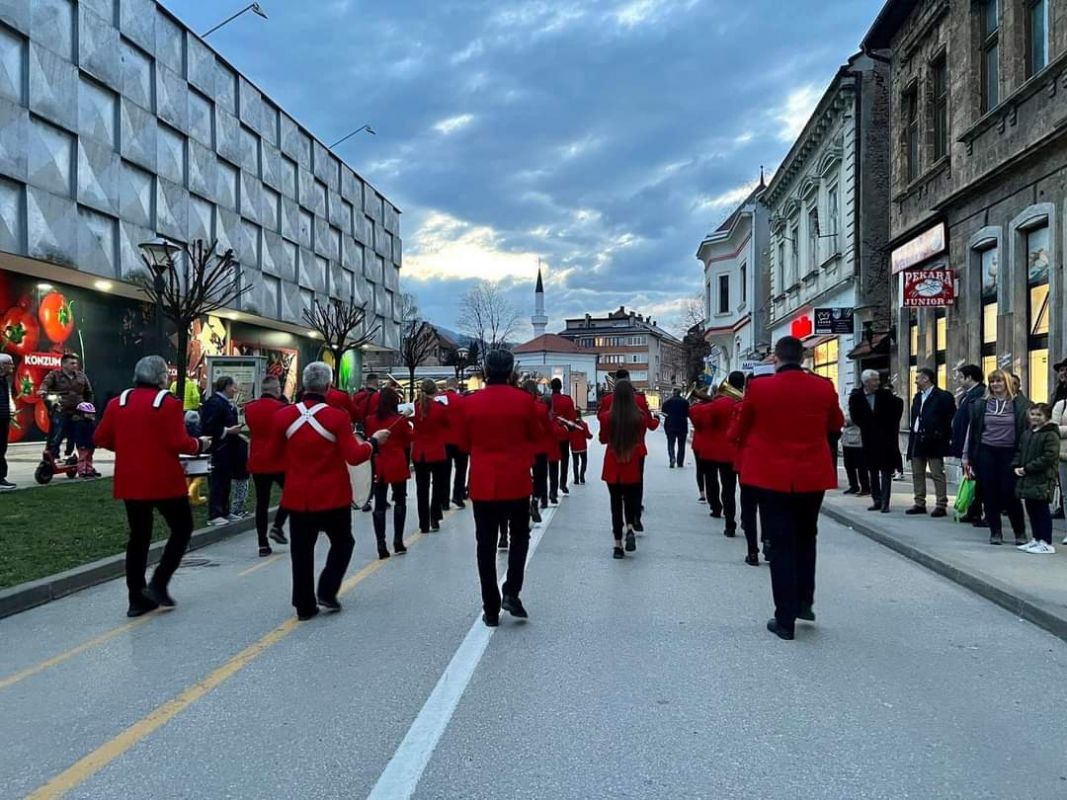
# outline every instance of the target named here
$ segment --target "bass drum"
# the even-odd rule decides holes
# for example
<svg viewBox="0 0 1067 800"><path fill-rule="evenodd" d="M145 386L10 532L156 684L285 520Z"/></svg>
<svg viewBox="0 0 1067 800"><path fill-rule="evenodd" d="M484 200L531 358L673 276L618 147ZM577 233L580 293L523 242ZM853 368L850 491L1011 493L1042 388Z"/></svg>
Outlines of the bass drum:
<svg viewBox="0 0 1067 800"><path fill-rule="evenodd" d="M371 500L373 472L370 459L362 464L348 467L353 497L353 508L358 509Z"/></svg>

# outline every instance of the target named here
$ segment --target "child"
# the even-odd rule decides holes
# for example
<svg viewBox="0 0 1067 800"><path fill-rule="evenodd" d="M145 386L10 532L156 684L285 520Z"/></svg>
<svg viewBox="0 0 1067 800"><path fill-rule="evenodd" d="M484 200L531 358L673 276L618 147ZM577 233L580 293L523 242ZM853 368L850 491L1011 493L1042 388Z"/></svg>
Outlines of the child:
<svg viewBox="0 0 1067 800"><path fill-rule="evenodd" d="M573 484L586 484L585 478L587 463L587 441L593 438L587 424L583 420L581 409L576 409L576 425L570 429L569 434L573 465ZM566 469L566 465L561 465L561 469Z"/></svg>
<svg viewBox="0 0 1067 800"><path fill-rule="evenodd" d="M91 478L100 477L100 473L96 471L93 465L93 459L94 447L93 438L96 410L94 404L87 402L83 402L78 404L71 418L70 440L74 443L78 453L77 474L79 478Z"/></svg>
<svg viewBox="0 0 1067 800"><path fill-rule="evenodd" d="M1050 506L1055 490L1059 460L1059 432L1057 426L1051 423L1051 409L1046 403L1036 403L1029 408L1030 428L1023 432L1012 466L1014 473L1018 478L1015 489L1016 496L1023 500L1027 514L1030 520L1033 537L1031 541L1017 547L1024 552L1034 554L1054 554L1056 549L1051 545L1052 523Z"/></svg>

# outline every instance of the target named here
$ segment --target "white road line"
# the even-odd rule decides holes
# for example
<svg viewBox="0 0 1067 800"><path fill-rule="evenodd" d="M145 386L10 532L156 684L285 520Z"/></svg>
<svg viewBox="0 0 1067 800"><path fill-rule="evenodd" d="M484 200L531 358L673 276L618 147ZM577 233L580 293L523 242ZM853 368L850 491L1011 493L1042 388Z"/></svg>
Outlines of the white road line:
<svg viewBox="0 0 1067 800"><path fill-rule="evenodd" d="M412 796L429 761L480 661L495 629L486 627L479 614L475 621L370 793L367 800L405 800ZM541 539L552 520L558 507L550 507L542 512L543 522L532 530L527 560L527 567Z"/></svg>

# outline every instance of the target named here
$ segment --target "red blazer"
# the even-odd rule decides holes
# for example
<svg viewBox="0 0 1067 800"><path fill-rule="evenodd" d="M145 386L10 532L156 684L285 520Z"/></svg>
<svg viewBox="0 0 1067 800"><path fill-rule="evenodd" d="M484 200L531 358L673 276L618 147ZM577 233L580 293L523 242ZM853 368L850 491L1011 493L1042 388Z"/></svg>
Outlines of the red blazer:
<svg viewBox="0 0 1067 800"><path fill-rule="evenodd" d="M552 408L556 416L570 422L575 422L577 418L575 405L571 397L565 394L559 393L555 393L551 395L552 403ZM556 437L559 442L569 441L570 436L570 429L562 425L557 425Z"/></svg>
<svg viewBox="0 0 1067 800"><path fill-rule="evenodd" d="M284 463L276 458L272 445L275 412L287 405L275 397L264 396L244 406L245 419L250 433L250 443L248 463L248 472L255 474L278 474L284 472Z"/></svg>
<svg viewBox="0 0 1067 800"><path fill-rule="evenodd" d="M832 463L828 437L841 431L844 419L833 384L826 379L806 372L799 367L785 366L774 375L754 380L748 386L740 414L738 433L744 444L741 482L745 485L782 492L816 492L837 487L837 475Z"/></svg>
<svg viewBox="0 0 1067 800"><path fill-rule="evenodd" d="M445 393L448 399L448 404L446 407L449 413L449 426L445 433L445 443L450 446L458 447L461 434L464 396L457 391L449 389Z"/></svg>
<svg viewBox="0 0 1067 800"><path fill-rule="evenodd" d="M290 437L286 436L287 429L300 415L300 407L310 408L326 400L320 395L305 394L301 402L281 408L275 413L272 444L275 454L285 465L285 481L281 503L286 510L300 512L333 510L350 506L352 502L351 480L346 464L356 465L369 460L374 450L370 442L359 442L352 433L351 418L344 410L328 405L317 414L316 419L336 440L332 442L322 436L309 424L305 424Z"/></svg>
<svg viewBox="0 0 1067 800"><path fill-rule="evenodd" d="M732 415L728 426L726 435L728 440L734 449L734 458L733 462L734 470L739 476L742 470L743 458L745 447L740 431L740 422L744 399L735 404L732 410Z"/></svg>
<svg viewBox="0 0 1067 800"><path fill-rule="evenodd" d="M690 406L689 417L693 430L692 448L695 456L701 460L710 460L706 454L710 448L709 440L711 435L710 419L711 401L701 401Z"/></svg>
<svg viewBox="0 0 1067 800"><path fill-rule="evenodd" d="M377 390L372 391L365 387L352 394L350 405L354 422L361 424L365 423L365 419L367 414L367 405L372 394L377 394Z"/></svg>
<svg viewBox="0 0 1067 800"><path fill-rule="evenodd" d="M383 420L376 414L365 419L365 432L368 437L379 429L390 429L390 437L384 445L380 445L375 460L375 479L390 484L406 481L410 476L408 461L408 450L412 441L412 425L403 415L395 414Z"/></svg>
<svg viewBox="0 0 1067 800"><path fill-rule="evenodd" d="M414 429L412 456L413 462L443 462L447 457L445 448L447 432L450 422L450 413L448 408L435 400L430 400L427 412L423 417L419 400L415 404L415 414L413 419Z"/></svg>
<svg viewBox="0 0 1067 800"><path fill-rule="evenodd" d="M642 430L641 441L638 447L637 455L642 457L647 456L647 449L644 438L646 430L656 430L659 425L659 420L652 415L647 404L647 399L643 393L636 393L636 400L637 404L647 418L646 428ZM597 416L602 431L606 420L610 418L610 411L613 401L613 392L602 397L598 406Z"/></svg>
<svg viewBox="0 0 1067 800"><path fill-rule="evenodd" d="M464 398L464 412L459 446L470 454L469 490L472 501L494 501L526 499L532 494L531 467L532 457L542 436L535 407L538 403L527 392L504 384L493 384Z"/></svg>
<svg viewBox="0 0 1067 800"><path fill-rule="evenodd" d="M356 421L356 413L354 409L350 395L346 392L331 386L327 392L325 398L325 402L332 407L336 408L345 412L349 417L353 425Z"/></svg>
<svg viewBox="0 0 1067 800"><path fill-rule="evenodd" d="M618 484L634 484L639 483L641 478L640 467L641 455L637 447L627 461L620 461L610 444L612 428L610 418L600 424L599 441L606 445L601 479L607 483ZM642 430L642 438L645 430L651 430L658 426L658 421L650 415L645 415L644 420L645 426Z"/></svg>
<svg viewBox="0 0 1067 800"><path fill-rule="evenodd" d="M549 462L558 462L561 458L556 433L557 425L552 421L550 409L541 399L535 397L535 404L534 415L539 433L538 440L534 450L535 454L547 456Z"/></svg>
<svg viewBox="0 0 1067 800"><path fill-rule="evenodd" d="M732 464L736 455L736 448L727 435L728 428L738 401L723 394L709 402L699 404L690 409L690 416L694 429L694 450L701 460Z"/></svg>
<svg viewBox="0 0 1067 800"><path fill-rule="evenodd" d="M199 451L199 442L187 433L184 423L183 403L165 390L145 387L139 387L125 391L109 402L94 435L94 445L115 452L113 497L124 500L159 500L186 497L188 489L179 454L196 455Z"/></svg>
<svg viewBox="0 0 1067 800"><path fill-rule="evenodd" d="M570 444L572 452L585 452L587 449L587 441L593 438L587 423L584 421L578 422L579 428L572 430L569 434Z"/></svg>

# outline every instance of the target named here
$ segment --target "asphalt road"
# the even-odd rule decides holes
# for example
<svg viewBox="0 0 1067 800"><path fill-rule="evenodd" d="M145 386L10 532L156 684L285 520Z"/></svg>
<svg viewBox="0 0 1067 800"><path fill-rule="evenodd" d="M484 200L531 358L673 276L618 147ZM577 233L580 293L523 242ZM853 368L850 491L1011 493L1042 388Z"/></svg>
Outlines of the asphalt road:
<svg viewBox="0 0 1067 800"><path fill-rule="evenodd" d="M357 515L357 548L340 614L296 625L291 616L287 558L256 559L254 533L195 553L171 587L179 609L128 623L120 580L0 622L0 796L103 798L794 798L1062 798L1066 796L1067 644L828 520L821 529L815 626L803 626L795 642L781 642L763 629L770 610L769 569L745 566L743 539L728 540L696 499L693 468L669 471L658 434L648 468L646 528L633 558L612 560L606 491L597 479L574 489L538 533L523 595L531 621L505 620L492 634L480 624L470 510L450 512L440 533L412 537L408 556L375 561L369 515ZM599 454L594 451L589 475L599 476Z"/></svg>

